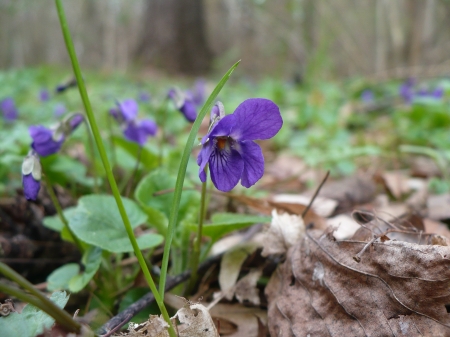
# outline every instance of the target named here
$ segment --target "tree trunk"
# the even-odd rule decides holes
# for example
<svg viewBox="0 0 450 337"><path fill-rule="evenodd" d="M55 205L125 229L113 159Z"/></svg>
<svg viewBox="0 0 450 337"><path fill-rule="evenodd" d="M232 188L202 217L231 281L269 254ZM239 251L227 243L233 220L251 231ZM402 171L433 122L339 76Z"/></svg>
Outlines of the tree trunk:
<svg viewBox="0 0 450 337"><path fill-rule="evenodd" d="M205 31L204 13L203 0L147 0L147 4L145 17L143 25L144 29L137 52L137 57L143 62L162 67L172 72L178 72L190 75L201 75L210 69L212 55L207 43Z"/></svg>

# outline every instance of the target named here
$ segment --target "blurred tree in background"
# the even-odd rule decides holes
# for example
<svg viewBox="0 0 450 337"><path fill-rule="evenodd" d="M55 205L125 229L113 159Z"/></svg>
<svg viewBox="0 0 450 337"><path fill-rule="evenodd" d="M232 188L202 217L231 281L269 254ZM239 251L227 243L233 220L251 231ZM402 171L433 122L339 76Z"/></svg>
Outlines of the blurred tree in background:
<svg viewBox="0 0 450 337"><path fill-rule="evenodd" d="M64 4L77 50L84 67L102 67L108 69L125 70L135 67L163 70L191 75L202 74L210 70L225 71L232 62L242 58L240 71L251 76L274 75L291 79L342 78L358 75L377 79L443 75L450 73L450 1L441 0L209 0L66 0ZM52 0L0 0L0 68L18 67L42 64L67 64L68 60Z"/></svg>
<svg viewBox="0 0 450 337"><path fill-rule="evenodd" d="M167 70L193 75L199 75L204 74L211 68L212 54L207 44L205 29L203 0L146 0L145 18L143 21L143 30L136 54L137 58L145 63L149 62L155 64L160 65Z"/></svg>

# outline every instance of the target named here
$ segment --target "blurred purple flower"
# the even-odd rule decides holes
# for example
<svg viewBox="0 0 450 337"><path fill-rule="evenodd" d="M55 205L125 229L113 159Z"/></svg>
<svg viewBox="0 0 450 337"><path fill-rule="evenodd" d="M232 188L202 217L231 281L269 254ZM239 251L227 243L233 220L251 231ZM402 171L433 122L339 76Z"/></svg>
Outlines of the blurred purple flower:
<svg viewBox="0 0 450 337"><path fill-rule="evenodd" d="M63 103L59 103L55 106L54 111L55 118L56 117L60 117L66 112L66 108L64 104Z"/></svg>
<svg viewBox="0 0 450 337"><path fill-rule="evenodd" d="M264 158L260 146L253 140L268 139L276 135L282 126L283 122L278 106L270 100L256 98L246 100L238 106L234 113L225 116L222 103L216 104L211 113L211 125L208 134L201 140L202 148L197 159L199 167L199 177L202 182L206 181L205 166L209 164L212 182L217 189L226 192L235 187L240 179L241 185L248 188L256 183L262 176L264 172Z"/></svg>
<svg viewBox="0 0 450 337"><path fill-rule="evenodd" d="M146 93L148 92L141 91L139 94L138 98L140 102L149 102L151 98L150 94Z"/></svg>
<svg viewBox="0 0 450 337"><path fill-rule="evenodd" d="M110 109L110 113L119 123L122 126L124 135L127 140L137 143L139 146L143 146L147 140L149 136L155 136L157 131L157 124L153 121L149 119L137 120L138 110L138 105L135 101L131 99L127 99L122 102L117 102L117 107Z"/></svg>
<svg viewBox="0 0 450 337"><path fill-rule="evenodd" d="M409 79L401 85L399 91L400 95L404 100L406 104L411 104L415 98L429 98L439 100L443 98L444 94L444 89L441 87L437 87L433 90L429 90L426 88L421 88L417 90L415 87L415 83L414 79Z"/></svg>
<svg viewBox="0 0 450 337"><path fill-rule="evenodd" d="M374 100L374 94L372 90L369 89L365 89L361 94L361 100L366 103L372 103Z"/></svg>
<svg viewBox="0 0 450 337"><path fill-rule="evenodd" d="M196 118L197 114L197 109L196 105L192 99L186 94L182 92L177 88L173 88L169 91L168 96L174 103L176 107L184 116L189 122L194 122Z"/></svg>
<svg viewBox="0 0 450 337"><path fill-rule="evenodd" d="M57 133L53 130L40 125L34 126L29 126L29 133L33 141L31 147L41 156L47 156L58 152L61 147L64 140L64 135L61 133Z"/></svg>
<svg viewBox="0 0 450 337"><path fill-rule="evenodd" d="M202 106L205 101L206 93L206 81L203 79L198 79L194 84L193 88L191 90L187 90L187 96L192 100L194 104L198 107Z"/></svg>
<svg viewBox="0 0 450 337"><path fill-rule="evenodd" d="M68 89L76 86L77 84L76 78L72 78L67 81L63 83L57 85L55 89L55 92L59 94L64 92Z"/></svg>
<svg viewBox="0 0 450 337"><path fill-rule="evenodd" d="M62 145L66 137L67 137L83 122L84 118L82 114L72 114L57 124L54 128L50 128L40 125L34 125L29 127L29 133L33 141L31 146L39 156L47 156L58 152Z"/></svg>
<svg viewBox="0 0 450 337"><path fill-rule="evenodd" d="M50 94L48 90L46 89L41 89L40 93L39 94L39 98L41 102L45 102L49 100L50 98Z"/></svg>
<svg viewBox="0 0 450 337"><path fill-rule="evenodd" d="M22 182L23 186L24 194L27 200L36 200L38 193L40 189L40 183L42 172L42 170L38 155L32 150L25 158L22 165Z"/></svg>
<svg viewBox="0 0 450 337"><path fill-rule="evenodd" d="M400 87L399 89L399 93L400 95L407 104L411 104L414 96L414 92L415 80L411 78L410 78L404 82Z"/></svg>
<svg viewBox="0 0 450 337"><path fill-rule="evenodd" d="M6 121L10 122L15 121L18 117L18 112L13 98L11 97L7 97L0 102L0 108L2 111L3 116Z"/></svg>

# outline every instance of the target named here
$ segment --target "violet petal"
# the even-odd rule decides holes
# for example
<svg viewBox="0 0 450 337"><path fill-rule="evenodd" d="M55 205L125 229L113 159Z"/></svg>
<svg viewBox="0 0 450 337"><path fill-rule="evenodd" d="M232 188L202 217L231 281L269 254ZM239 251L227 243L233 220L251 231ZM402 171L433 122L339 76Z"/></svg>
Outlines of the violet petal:
<svg viewBox="0 0 450 337"><path fill-rule="evenodd" d="M22 178L22 182L23 186L24 194L27 200L36 200L40 189L40 181L36 181L33 177L31 173L27 175L23 175Z"/></svg>
<svg viewBox="0 0 450 337"><path fill-rule="evenodd" d="M195 104L190 100L185 100L184 104L183 105L180 109L180 110L188 121L190 122L194 122L197 116L197 110Z"/></svg>
<svg viewBox="0 0 450 337"><path fill-rule="evenodd" d="M246 140L267 139L275 136L282 126L283 122L278 106L268 99L254 98L256 99L248 99L239 105L233 114L236 116L236 123L230 135L234 140Z"/></svg>
<svg viewBox="0 0 450 337"><path fill-rule="evenodd" d="M43 156L47 156L56 153L60 148L64 140L64 137L57 141L53 140L53 131L41 125L31 126L30 125L29 130L30 135L33 140L31 147L35 150L38 155Z"/></svg>
<svg viewBox="0 0 450 337"><path fill-rule="evenodd" d="M234 188L238 183L244 168L244 162L239 152L230 147L222 150L215 148L210 157L209 164L211 175L211 179L215 187L220 191L227 192Z"/></svg>
<svg viewBox="0 0 450 337"><path fill-rule="evenodd" d="M119 103L119 107L121 111L123 119L128 122L136 118L138 113L138 105L135 100L131 99L127 99Z"/></svg>
<svg viewBox="0 0 450 337"><path fill-rule="evenodd" d="M246 141L242 142L239 142L239 151L243 159L244 163L244 167L241 178L241 185L248 188L255 184L262 177L264 173L264 158L260 146L256 143L252 141Z"/></svg>
<svg viewBox="0 0 450 337"><path fill-rule="evenodd" d="M211 140L210 142L205 143L200 151L200 152L197 158L197 163L199 166L199 177L202 183L206 181L206 174L204 170L209 160L214 149L214 147Z"/></svg>

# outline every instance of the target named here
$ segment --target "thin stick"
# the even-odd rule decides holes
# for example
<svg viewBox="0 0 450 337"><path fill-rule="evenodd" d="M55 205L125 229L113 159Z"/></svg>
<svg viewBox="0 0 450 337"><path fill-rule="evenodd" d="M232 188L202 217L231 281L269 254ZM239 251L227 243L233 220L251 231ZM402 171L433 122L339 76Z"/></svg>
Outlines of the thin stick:
<svg viewBox="0 0 450 337"><path fill-rule="evenodd" d="M320 184L316 190L309 203L302 213L300 217L304 218L311 207L315 199L319 193L322 187L328 178L329 177L330 171L327 171L326 175L325 176Z"/></svg>

